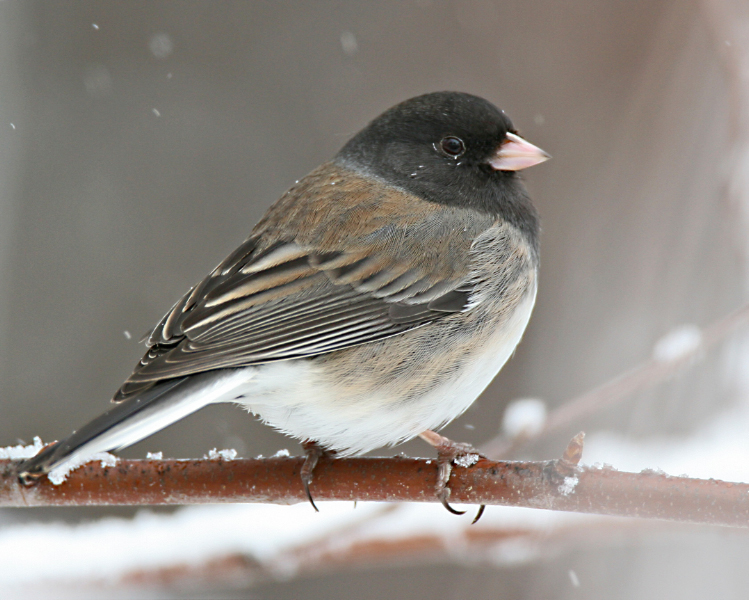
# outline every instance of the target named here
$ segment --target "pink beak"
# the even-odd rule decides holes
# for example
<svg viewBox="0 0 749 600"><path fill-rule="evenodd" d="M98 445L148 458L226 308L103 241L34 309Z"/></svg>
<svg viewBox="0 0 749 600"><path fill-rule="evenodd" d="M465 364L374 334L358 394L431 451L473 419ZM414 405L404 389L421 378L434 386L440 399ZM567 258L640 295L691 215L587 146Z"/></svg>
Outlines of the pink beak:
<svg viewBox="0 0 749 600"><path fill-rule="evenodd" d="M516 134L510 133L506 133L506 139L499 147L494 155L488 161L492 168L496 170L507 171L518 171L535 165L547 160L552 157L540 148L528 142Z"/></svg>

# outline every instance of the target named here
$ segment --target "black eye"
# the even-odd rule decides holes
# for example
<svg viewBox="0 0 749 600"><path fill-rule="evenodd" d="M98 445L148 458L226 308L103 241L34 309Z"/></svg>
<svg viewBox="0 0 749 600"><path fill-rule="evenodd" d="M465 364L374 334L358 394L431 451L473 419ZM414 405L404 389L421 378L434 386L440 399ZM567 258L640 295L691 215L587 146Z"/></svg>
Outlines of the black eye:
<svg viewBox="0 0 749 600"><path fill-rule="evenodd" d="M453 136L447 136L441 140L440 147L443 152L449 156L453 157L457 157L461 155L465 152L465 144L460 138Z"/></svg>

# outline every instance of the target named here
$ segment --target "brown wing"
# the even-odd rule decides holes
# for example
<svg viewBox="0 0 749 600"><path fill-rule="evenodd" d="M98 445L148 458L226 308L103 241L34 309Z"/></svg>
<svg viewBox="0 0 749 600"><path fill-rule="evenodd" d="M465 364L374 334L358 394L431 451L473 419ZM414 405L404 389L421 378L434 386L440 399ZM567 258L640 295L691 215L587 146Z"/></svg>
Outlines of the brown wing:
<svg viewBox="0 0 749 600"><path fill-rule="evenodd" d="M384 196L372 180L348 172L344 181L341 168L329 163L311 174L273 206L245 242L198 285L189 291L156 326L148 341L149 350L114 399L123 400L162 380L219 368L236 367L321 354L396 335L464 309L470 293L469 249L474 238L491 223L488 217L467 219L466 212L429 203L400 192Z"/></svg>

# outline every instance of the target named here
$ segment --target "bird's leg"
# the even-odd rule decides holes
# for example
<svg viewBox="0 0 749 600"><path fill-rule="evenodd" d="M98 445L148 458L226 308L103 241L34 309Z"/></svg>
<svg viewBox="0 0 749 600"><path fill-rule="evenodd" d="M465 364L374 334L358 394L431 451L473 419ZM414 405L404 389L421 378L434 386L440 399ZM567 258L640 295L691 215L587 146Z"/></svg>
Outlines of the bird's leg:
<svg viewBox="0 0 749 600"><path fill-rule="evenodd" d="M313 472L320 458L324 455L332 456L336 452L327 450L314 441L306 440L302 444L305 455L305 460L301 469L301 479L307 498L316 512L320 512L311 496L310 485L313 479Z"/></svg>
<svg viewBox="0 0 749 600"><path fill-rule="evenodd" d="M450 512L457 515L462 515L466 511L459 511L450 506L448 501L451 491L448 485L453 465L467 467L471 466L485 456L468 443L458 443L431 430L427 430L418 435L424 440L435 448L438 454L438 474L435 489L437 497L446 509ZM482 515L486 506L482 504L479 509L477 514L472 523L476 523Z"/></svg>

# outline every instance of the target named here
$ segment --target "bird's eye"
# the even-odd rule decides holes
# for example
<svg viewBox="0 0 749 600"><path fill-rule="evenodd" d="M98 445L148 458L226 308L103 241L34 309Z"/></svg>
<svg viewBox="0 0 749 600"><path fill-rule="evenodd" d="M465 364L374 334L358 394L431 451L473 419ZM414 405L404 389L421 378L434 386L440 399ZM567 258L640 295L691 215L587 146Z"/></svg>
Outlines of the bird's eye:
<svg viewBox="0 0 749 600"><path fill-rule="evenodd" d="M465 144L460 138L453 136L447 136L440 141L440 148L445 154L451 157L457 157L461 155L465 152Z"/></svg>

